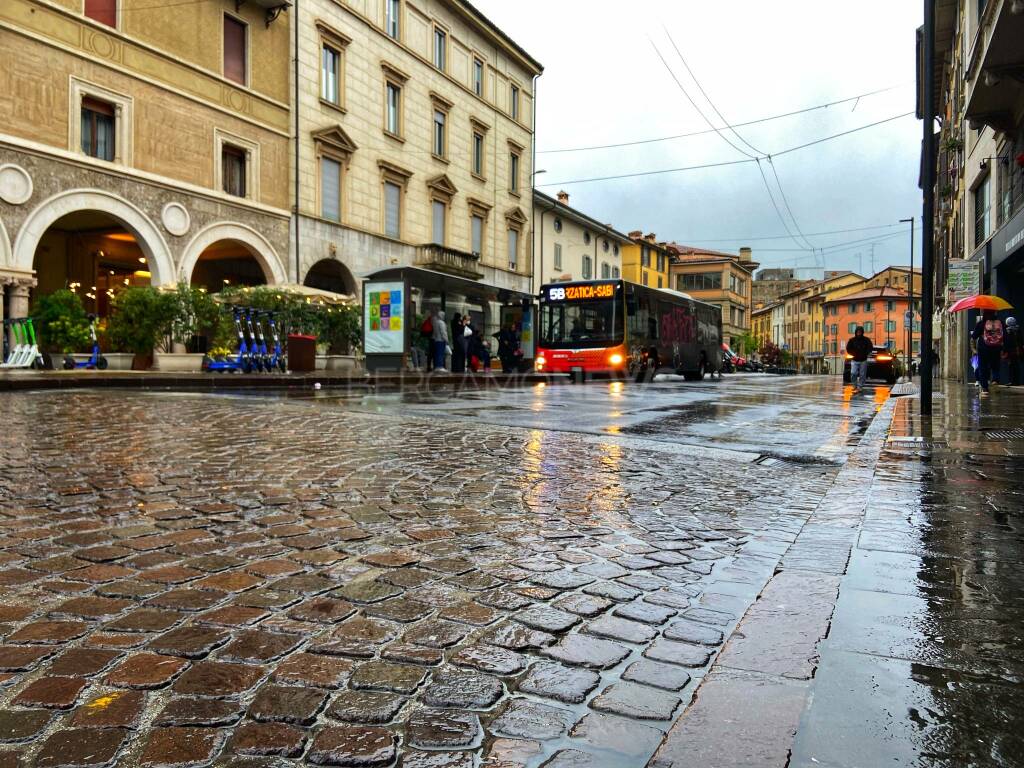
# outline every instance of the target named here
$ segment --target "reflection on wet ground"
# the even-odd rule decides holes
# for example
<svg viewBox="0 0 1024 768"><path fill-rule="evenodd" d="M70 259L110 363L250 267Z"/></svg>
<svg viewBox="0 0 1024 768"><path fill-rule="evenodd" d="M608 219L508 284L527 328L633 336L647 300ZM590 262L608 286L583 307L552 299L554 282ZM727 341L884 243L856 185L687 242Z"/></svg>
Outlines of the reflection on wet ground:
<svg viewBox="0 0 1024 768"><path fill-rule="evenodd" d="M1000 388L982 402L974 390L952 386L936 401L933 419L921 420L916 400L903 400L896 409L890 436L864 492L869 495L865 518L844 580L808 708L804 713L790 766L912 765L917 766L1024 766L1024 526L1024 437L1018 431L1024 423L1024 390Z"/></svg>

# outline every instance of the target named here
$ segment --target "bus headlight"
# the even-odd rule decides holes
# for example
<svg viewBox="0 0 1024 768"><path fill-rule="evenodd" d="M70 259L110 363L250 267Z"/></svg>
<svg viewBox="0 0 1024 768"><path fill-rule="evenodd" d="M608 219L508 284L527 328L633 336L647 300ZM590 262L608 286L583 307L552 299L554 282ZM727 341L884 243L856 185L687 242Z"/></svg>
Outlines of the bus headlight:
<svg viewBox="0 0 1024 768"><path fill-rule="evenodd" d="M535 369L539 371L543 369L546 364L546 358L542 355L540 355L535 358Z"/></svg>
<svg viewBox="0 0 1024 768"><path fill-rule="evenodd" d="M624 360L623 354L618 353L613 353L609 358L609 363L614 366L617 366L622 364Z"/></svg>

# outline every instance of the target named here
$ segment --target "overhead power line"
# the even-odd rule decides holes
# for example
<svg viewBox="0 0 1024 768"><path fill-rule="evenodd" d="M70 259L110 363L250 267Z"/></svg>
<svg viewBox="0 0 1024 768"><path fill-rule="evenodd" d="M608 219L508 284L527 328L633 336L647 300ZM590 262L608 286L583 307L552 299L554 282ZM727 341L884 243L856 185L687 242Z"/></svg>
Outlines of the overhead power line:
<svg viewBox="0 0 1024 768"><path fill-rule="evenodd" d="M734 165L756 162L756 157L696 165L612 175L606 176L548 182L535 185L541 187L547 187L640 177ZM823 143L827 141L845 136L913 115L914 111L910 111L825 137L810 142L773 153L771 157L776 157Z"/></svg>
<svg viewBox="0 0 1024 768"><path fill-rule="evenodd" d="M750 241L771 240L788 239L788 235L775 235L773 236L743 236L726 238L704 239L688 239L688 242L699 243L713 243L717 242L728 243L742 241ZM893 223L891 224L877 225L828 231L807 233L811 236L817 236L855 232L867 231L875 229L881 229L899 227L903 225L899 223Z"/></svg>
<svg viewBox="0 0 1024 768"><path fill-rule="evenodd" d="M634 146L662 142L711 134L717 131L713 128L660 137L607 144L560 148L544 150L537 150L537 154L571 153ZM734 128L746 127L824 109L897 89L906 84L902 84L874 90L853 96L787 112L733 124Z"/></svg>

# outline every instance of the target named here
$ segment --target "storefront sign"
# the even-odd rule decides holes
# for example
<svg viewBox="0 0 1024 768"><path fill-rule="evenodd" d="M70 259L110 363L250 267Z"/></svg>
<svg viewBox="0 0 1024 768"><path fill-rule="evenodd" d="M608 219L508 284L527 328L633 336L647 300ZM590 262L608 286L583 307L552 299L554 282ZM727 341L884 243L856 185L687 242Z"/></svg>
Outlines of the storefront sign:
<svg viewBox="0 0 1024 768"><path fill-rule="evenodd" d="M981 279L980 262L965 260L954 260L949 260L947 286L952 300L955 301L972 296L978 295L980 291Z"/></svg>
<svg viewBox="0 0 1024 768"><path fill-rule="evenodd" d="M406 324L405 306L406 302L404 281L388 281L386 282L366 282L364 288L364 350L366 354L403 354L405 350Z"/></svg>

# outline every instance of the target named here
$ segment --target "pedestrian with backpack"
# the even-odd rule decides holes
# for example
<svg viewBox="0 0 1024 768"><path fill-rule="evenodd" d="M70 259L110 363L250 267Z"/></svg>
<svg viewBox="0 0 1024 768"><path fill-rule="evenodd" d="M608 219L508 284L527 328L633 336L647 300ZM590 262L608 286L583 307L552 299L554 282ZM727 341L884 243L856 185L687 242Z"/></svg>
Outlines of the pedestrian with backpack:
<svg viewBox="0 0 1024 768"><path fill-rule="evenodd" d="M1009 381L1010 386L1018 386L1021 380L1020 375L1020 360L1022 348L1022 341L1021 332L1015 317L1007 317L1005 324L1004 353L1008 365Z"/></svg>
<svg viewBox="0 0 1024 768"><path fill-rule="evenodd" d="M988 397L990 382L997 383L1005 338L1005 332L1003 323L996 315L994 310L985 309L972 334L978 358L977 379L982 391L980 397Z"/></svg>

